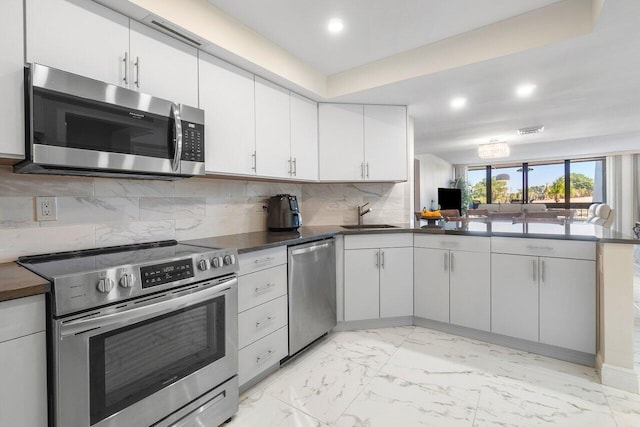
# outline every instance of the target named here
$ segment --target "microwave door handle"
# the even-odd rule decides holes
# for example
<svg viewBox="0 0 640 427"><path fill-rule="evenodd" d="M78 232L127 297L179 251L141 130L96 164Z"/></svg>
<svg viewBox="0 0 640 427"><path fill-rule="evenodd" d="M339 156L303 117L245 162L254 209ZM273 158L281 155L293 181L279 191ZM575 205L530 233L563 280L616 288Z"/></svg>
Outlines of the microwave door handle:
<svg viewBox="0 0 640 427"><path fill-rule="evenodd" d="M175 127L174 128L175 132L174 147L174 157L172 163L172 171L178 171L180 167L180 163L182 152L183 144L183 140L181 119L179 106L175 103L172 103L172 113L174 120Z"/></svg>

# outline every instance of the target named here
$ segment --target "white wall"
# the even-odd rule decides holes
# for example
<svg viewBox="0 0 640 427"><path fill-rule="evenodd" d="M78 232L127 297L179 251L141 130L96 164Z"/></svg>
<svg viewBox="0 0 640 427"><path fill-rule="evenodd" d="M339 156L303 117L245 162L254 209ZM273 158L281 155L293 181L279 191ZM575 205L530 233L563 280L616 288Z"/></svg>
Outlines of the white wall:
<svg viewBox="0 0 640 427"><path fill-rule="evenodd" d="M450 187L450 182L453 178L453 165L450 163L432 154L415 155L415 158L420 161L420 206L430 208L431 204L431 199L437 203L437 188L442 187Z"/></svg>

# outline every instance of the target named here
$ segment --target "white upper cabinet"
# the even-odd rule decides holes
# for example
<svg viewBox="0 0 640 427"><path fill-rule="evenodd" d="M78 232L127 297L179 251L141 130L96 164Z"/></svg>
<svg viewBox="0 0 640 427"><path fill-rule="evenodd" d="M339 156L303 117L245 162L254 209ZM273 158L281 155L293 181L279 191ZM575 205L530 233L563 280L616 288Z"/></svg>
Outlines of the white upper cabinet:
<svg viewBox="0 0 640 427"><path fill-rule="evenodd" d="M324 104L319 104L319 177L321 181L361 181L364 177L364 138L363 115L363 105L357 104Z"/></svg>
<svg viewBox="0 0 640 427"><path fill-rule="evenodd" d="M205 110L205 170L209 173L250 175L255 175L255 121L254 98L254 75L205 53L200 53L199 70L200 108Z"/></svg>
<svg viewBox="0 0 640 427"><path fill-rule="evenodd" d="M24 145L23 76L24 57L23 42L23 0L9 0L3 2L2 12L0 16L0 24L4 37L0 38L0 83L0 93L2 93L3 101L0 105L0 136L0 157L7 157L20 158L24 157Z"/></svg>
<svg viewBox="0 0 640 427"><path fill-rule="evenodd" d="M291 142L292 174L294 179L303 180L318 180L318 103L290 92L290 114Z"/></svg>
<svg viewBox="0 0 640 427"><path fill-rule="evenodd" d="M92 1L86 0L69 1L65 0L26 0L26 61L38 63L113 84L127 87L129 83L125 79L129 47L129 19Z"/></svg>
<svg viewBox="0 0 640 427"><path fill-rule="evenodd" d="M256 76L255 81L256 156L256 171L259 176L282 178L287 178L291 177L292 166L290 152L290 122L289 91L283 88Z"/></svg>
<svg viewBox="0 0 640 427"><path fill-rule="evenodd" d="M129 66L130 74L130 88L148 94L182 104L197 107L198 103L198 54L197 49L152 29L135 21L131 21Z"/></svg>
<svg viewBox="0 0 640 427"><path fill-rule="evenodd" d="M401 106L340 104L319 104L319 122L320 180L327 181L402 181L407 180L407 127L406 107Z"/></svg>
<svg viewBox="0 0 640 427"><path fill-rule="evenodd" d="M365 179L375 181L402 181L407 180L407 135L406 106L364 105L364 139Z"/></svg>

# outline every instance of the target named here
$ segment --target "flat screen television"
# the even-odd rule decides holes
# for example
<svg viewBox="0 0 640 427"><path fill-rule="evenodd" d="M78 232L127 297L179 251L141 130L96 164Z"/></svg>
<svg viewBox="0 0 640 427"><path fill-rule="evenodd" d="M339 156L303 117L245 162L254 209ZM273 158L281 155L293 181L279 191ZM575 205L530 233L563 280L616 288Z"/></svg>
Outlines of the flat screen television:
<svg viewBox="0 0 640 427"><path fill-rule="evenodd" d="M461 190L456 188L438 188L438 204L440 205L440 209L456 209L461 212L462 203L461 194Z"/></svg>

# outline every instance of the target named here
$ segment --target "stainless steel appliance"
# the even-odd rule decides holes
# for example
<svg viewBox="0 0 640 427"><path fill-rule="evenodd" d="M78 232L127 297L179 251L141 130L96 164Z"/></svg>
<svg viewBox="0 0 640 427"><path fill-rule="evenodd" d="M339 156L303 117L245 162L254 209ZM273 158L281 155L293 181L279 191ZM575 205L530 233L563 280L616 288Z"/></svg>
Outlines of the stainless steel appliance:
<svg viewBox="0 0 640 427"><path fill-rule="evenodd" d="M13 166L16 173L40 173L69 175L116 176L135 178L173 179L204 174L204 111L110 84L105 83L38 64L31 64L25 68L26 153L25 160Z"/></svg>
<svg viewBox="0 0 640 427"><path fill-rule="evenodd" d="M20 258L18 263L51 281L52 291L49 300L50 373L53 401L50 425L59 427L188 426L217 426L233 415L238 407L237 251L208 249L166 241L161 242Z"/></svg>
<svg viewBox="0 0 640 427"><path fill-rule="evenodd" d="M337 324L336 309L336 263L334 238L288 247L288 288L289 320L289 356L293 355L318 338L330 331Z"/></svg>
<svg viewBox="0 0 640 427"><path fill-rule="evenodd" d="M267 225L270 231L289 231L298 229L302 224L302 220L296 196L285 194L281 194L269 198Z"/></svg>

